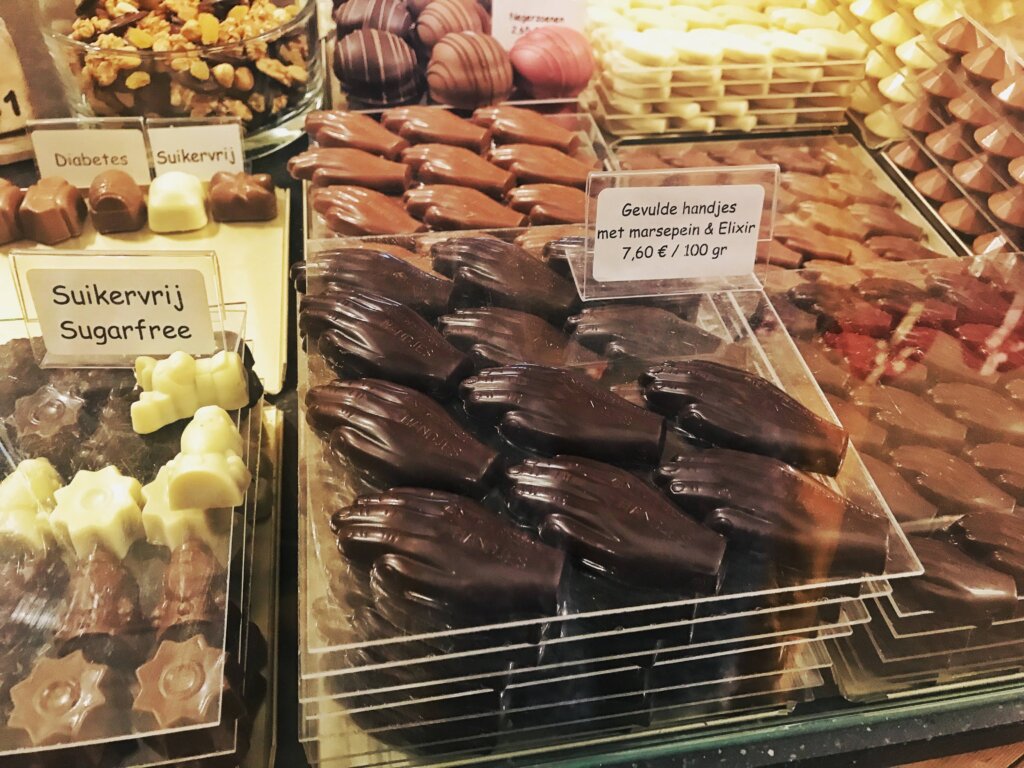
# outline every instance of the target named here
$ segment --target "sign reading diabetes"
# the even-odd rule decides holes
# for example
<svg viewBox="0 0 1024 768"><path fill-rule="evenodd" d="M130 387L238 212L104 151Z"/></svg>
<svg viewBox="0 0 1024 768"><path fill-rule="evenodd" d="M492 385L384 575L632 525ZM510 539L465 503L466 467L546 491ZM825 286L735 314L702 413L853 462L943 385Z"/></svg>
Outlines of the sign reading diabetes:
<svg viewBox="0 0 1024 768"><path fill-rule="evenodd" d="M203 273L196 269L149 270L98 269L30 269L25 276L48 353L56 357L165 355L180 350L195 355L208 354L215 349L213 326Z"/></svg>

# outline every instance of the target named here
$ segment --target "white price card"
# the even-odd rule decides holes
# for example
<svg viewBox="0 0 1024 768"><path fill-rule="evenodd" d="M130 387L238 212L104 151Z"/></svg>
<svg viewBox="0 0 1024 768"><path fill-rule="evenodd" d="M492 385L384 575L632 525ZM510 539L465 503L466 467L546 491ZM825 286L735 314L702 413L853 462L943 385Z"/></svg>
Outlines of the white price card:
<svg viewBox="0 0 1024 768"><path fill-rule="evenodd" d="M75 187L87 189L98 174L110 170L126 171L139 185L148 185L151 179L147 150L141 120L137 120L137 127L113 127L112 123L122 126L134 122L130 119L107 121L100 119L34 121L28 126L40 176L59 176L65 178Z"/></svg>
<svg viewBox="0 0 1024 768"><path fill-rule="evenodd" d="M157 176L174 170L192 174L205 181L209 181L216 172L240 173L244 171L244 156L241 127L238 122L212 122L208 124L168 125L151 118L147 123L147 132L152 152L154 170Z"/></svg>
<svg viewBox="0 0 1024 768"><path fill-rule="evenodd" d="M513 45L520 37L536 28L553 25L567 26L582 31L586 21L586 4L585 0L509 0L492 0L492 34L506 50L510 50Z"/></svg>
<svg viewBox="0 0 1024 768"><path fill-rule="evenodd" d="M593 280L601 282L648 281L727 277L749 275L753 273L766 190L759 183L709 186L617 187L602 189L598 195L593 237Z"/></svg>

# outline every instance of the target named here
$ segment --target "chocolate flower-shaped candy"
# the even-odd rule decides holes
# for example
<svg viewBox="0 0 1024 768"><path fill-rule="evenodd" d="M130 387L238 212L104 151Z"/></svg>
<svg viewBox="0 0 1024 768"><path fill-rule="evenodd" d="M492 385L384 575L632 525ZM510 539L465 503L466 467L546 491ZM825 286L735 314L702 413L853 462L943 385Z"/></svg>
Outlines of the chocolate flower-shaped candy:
<svg viewBox="0 0 1024 768"><path fill-rule="evenodd" d="M648 370L641 378L646 400L655 410L670 417L689 434L714 446L771 456L801 469L833 475L838 472L848 443L848 435L844 429L821 418L767 380L740 370L709 361L667 362Z"/></svg>
<svg viewBox="0 0 1024 768"><path fill-rule="evenodd" d="M788 292L789 299L799 308L817 314L820 319L819 325L825 330L836 332L854 332L878 338L887 338L893 325L893 317L859 297L852 291L819 281L795 286Z"/></svg>
<svg viewBox="0 0 1024 768"><path fill-rule="evenodd" d="M69 461L79 443L89 432L93 422L84 408L87 403L83 398L48 385L44 385L31 394L20 398L15 402L12 420L19 447L24 454L31 457L40 456L49 458L62 474L68 475Z"/></svg>
<svg viewBox="0 0 1024 768"><path fill-rule="evenodd" d="M462 383L461 396L470 415L485 422L497 425L501 434L515 445L545 455L564 453L622 464L653 464L660 457L665 429L663 420L660 416L630 403L579 374L559 369L528 365L520 365L486 370Z"/></svg>
<svg viewBox="0 0 1024 768"><path fill-rule="evenodd" d="M414 144L423 142L440 143L467 148L480 153L491 144L491 131L462 118L447 110L428 106L407 106L384 110L381 116L381 123L386 129L395 133Z"/></svg>
<svg viewBox="0 0 1024 768"><path fill-rule="evenodd" d="M435 244L431 250L435 270L454 279L453 304L460 306L490 305L519 310L560 322L578 304L578 296L573 283L561 277L539 260L517 246L494 238L463 237L450 239Z"/></svg>
<svg viewBox="0 0 1024 768"><path fill-rule="evenodd" d="M596 461L560 455L550 460L530 460L508 471L513 509L536 525L543 541L565 550L585 567L644 588L676 592L713 592L725 550L725 539L689 517L651 486L627 471Z"/></svg>
<svg viewBox="0 0 1024 768"><path fill-rule="evenodd" d="M956 306L958 324L978 323L998 326L1002 325L1010 308L1010 303L999 289L968 274L947 274L941 273L928 275L925 281L930 291Z"/></svg>
<svg viewBox="0 0 1024 768"><path fill-rule="evenodd" d="M319 328L318 350L339 376L378 376L433 393L449 393L472 368L471 361L447 342L429 323L409 307L373 294L347 290L339 287L326 294L303 297L301 322L304 329L315 337Z"/></svg>
<svg viewBox="0 0 1024 768"><path fill-rule="evenodd" d="M225 613L224 575L216 559L207 546L197 539L189 539L173 551L164 573L162 600L152 612L152 621L160 639L182 639L186 636L223 621Z"/></svg>
<svg viewBox="0 0 1024 768"><path fill-rule="evenodd" d="M567 328L579 342L612 358L627 357L652 360L695 355L713 352L721 345L722 339L681 318L675 313L656 307L616 303L605 306L585 307L581 313L568 319Z"/></svg>
<svg viewBox="0 0 1024 768"><path fill-rule="evenodd" d="M508 617L512 615L554 615L564 558L561 552L538 542L499 515L464 497L433 490L400 487L380 496L363 497L334 515L331 526L337 533L339 548L347 558L364 568L371 568L375 588L384 597L395 595L433 608L471 610L484 617Z"/></svg>
<svg viewBox="0 0 1024 768"><path fill-rule="evenodd" d="M292 272L302 272L302 291L306 290L306 283L312 281L316 290L323 289L328 293L338 286L384 295L429 317L437 316L447 309L453 283L437 274L420 269L404 259L371 246L336 249L318 254L314 260L303 262L303 269Z"/></svg>
<svg viewBox="0 0 1024 768"><path fill-rule="evenodd" d="M313 189L312 194L312 204L315 211L320 214L331 231L339 234L351 236L407 234L423 231L426 226L409 215L400 200L364 187L348 185L332 185Z"/></svg>
<svg viewBox="0 0 1024 768"><path fill-rule="evenodd" d="M863 509L839 495L811 477L778 460L768 457L722 449L709 449L691 456L679 457L658 469L656 480L683 509L703 517L705 524L742 547L753 546L770 553L779 566L817 577L884 572L888 549L888 519Z"/></svg>
<svg viewBox="0 0 1024 768"><path fill-rule="evenodd" d="M956 308L949 304L931 297L924 291L910 283L892 278L875 277L862 280L854 287L860 295L900 321L910 315L915 323L923 326L941 328L952 327L956 320Z"/></svg>
<svg viewBox="0 0 1024 768"><path fill-rule="evenodd" d="M929 446L905 445L891 451L892 463L921 494L939 506L943 515L963 514L975 511L985 511L1008 513L1013 511L1016 503L1014 498L1006 494L987 480L966 462L944 451Z"/></svg>
<svg viewBox="0 0 1024 768"><path fill-rule="evenodd" d="M417 180L426 184L454 184L472 188L495 197L501 197L515 185L515 179L511 173L490 163L474 152L465 148L441 144L420 144L403 151L401 161L412 166Z"/></svg>
<svg viewBox="0 0 1024 768"><path fill-rule="evenodd" d="M514 143L525 143L552 147L562 152L571 153L580 147L581 140L579 134L564 127L532 110L503 105L478 108L473 114L472 122L490 128L496 141L501 144Z"/></svg>
<svg viewBox="0 0 1024 768"><path fill-rule="evenodd" d="M512 172L519 183L549 183L575 187L585 188L589 174L595 170L594 166L576 159L554 148L529 144L510 144L493 148L486 157L493 163Z"/></svg>
<svg viewBox="0 0 1024 768"><path fill-rule="evenodd" d="M468 187L445 184L432 184L409 190L403 197L407 210L414 216L421 219L427 224L438 229L460 230L520 227L526 223L526 217L519 213L498 203L479 191Z"/></svg>
<svg viewBox="0 0 1024 768"><path fill-rule="evenodd" d="M527 363L556 367L571 366L584 366L599 373L604 367L602 359L581 346L541 318L524 312L496 307L460 310L440 318L439 325L442 333L452 344L470 354L480 368Z"/></svg>
<svg viewBox="0 0 1024 768"><path fill-rule="evenodd" d="M419 392L393 383L372 379L361 379L312 388L307 395L307 420L320 435L329 434L333 452L384 484L425 484L466 493L481 494L490 483L498 467L498 454L478 441L455 421L437 402Z"/></svg>
<svg viewBox="0 0 1024 768"><path fill-rule="evenodd" d="M954 523L951 530L960 546L973 556L980 559L988 566L1011 576L1019 589L1024 585L1024 521L1017 515L994 512L974 512L964 516Z"/></svg>
<svg viewBox="0 0 1024 768"><path fill-rule="evenodd" d="M400 193L408 187L412 180L411 168L401 163L396 163L357 149L343 148L313 148L300 153L289 160L288 169L293 178L311 181L314 186L351 185L367 187L386 193Z"/></svg>
<svg viewBox="0 0 1024 768"><path fill-rule="evenodd" d="M946 617L954 617L957 624L967 623L984 626L992 622L1013 617L1019 599L1014 579L1007 574L981 564L955 546L944 541L914 536L910 538L910 545L921 561L924 571L922 575L894 583L894 598L908 598L916 605Z"/></svg>
<svg viewBox="0 0 1024 768"><path fill-rule="evenodd" d="M47 245L53 245L82 234L88 211L86 202L77 189L62 177L46 177L27 189L18 211L18 220L25 238Z"/></svg>
<svg viewBox="0 0 1024 768"><path fill-rule="evenodd" d="M139 688L132 708L143 720L161 730L200 724L212 724L221 713L221 701L228 685L225 673L225 653L215 648L211 648L202 636L198 635L183 642L163 641L152 658L136 670Z"/></svg>
<svg viewBox="0 0 1024 768"><path fill-rule="evenodd" d="M372 118L363 114L339 110L317 110L308 114L305 120L306 133L321 147L344 147L357 149L385 157L390 160L399 160L402 151L409 146L409 142L389 131Z"/></svg>
<svg viewBox="0 0 1024 768"><path fill-rule="evenodd" d="M107 738L124 730L119 721L123 715L118 703L116 675L108 666L88 662L80 650L61 658L40 657L28 677L13 687L10 692L13 709L7 725L25 731L34 746L45 746L63 743Z"/></svg>
<svg viewBox="0 0 1024 768"><path fill-rule="evenodd" d="M216 222L248 222L273 220L277 215L277 200L273 180L269 174L255 174L218 172L214 174L210 182L210 197L211 213Z"/></svg>
<svg viewBox="0 0 1024 768"><path fill-rule="evenodd" d="M577 188L555 184L540 183L522 185L511 190L507 196L509 204L513 209L528 215L532 225L571 224L584 222L589 199L584 191Z"/></svg>

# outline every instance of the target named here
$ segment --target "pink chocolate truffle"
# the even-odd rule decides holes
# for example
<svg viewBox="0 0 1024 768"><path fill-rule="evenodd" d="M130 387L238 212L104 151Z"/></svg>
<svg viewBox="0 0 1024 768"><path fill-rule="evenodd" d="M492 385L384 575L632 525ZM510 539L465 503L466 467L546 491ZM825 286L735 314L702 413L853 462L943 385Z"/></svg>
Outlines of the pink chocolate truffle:
<svg viewBox="0 0 1024 768"><path fill-rule="evenodd" d="M568 27L552 25L538 28L519 38L510 50L510 58L522 89L530 97L540 99L567 98L577 96L589 81L593 73L594 61L589 42L581 33Z"/></svg>

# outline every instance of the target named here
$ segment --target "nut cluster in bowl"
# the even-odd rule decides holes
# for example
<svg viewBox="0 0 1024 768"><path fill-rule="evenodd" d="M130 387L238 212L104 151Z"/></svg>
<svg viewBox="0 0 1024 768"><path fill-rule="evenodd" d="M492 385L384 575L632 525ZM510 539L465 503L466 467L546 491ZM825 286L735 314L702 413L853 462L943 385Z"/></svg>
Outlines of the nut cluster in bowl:
<svg viewBox="0 0 1024 768"><path fill-rule="evenodd" d="M134 115L196 118L216 116L238 117L248 132L282 120L312 101L320 80L316 46L314 1L295 0L286 4L266 0L78 0L70 27L55 39L64 52L89 110L100 116Z"/></svg>

